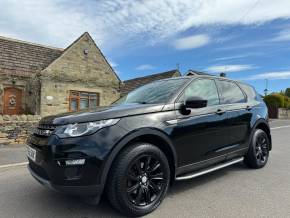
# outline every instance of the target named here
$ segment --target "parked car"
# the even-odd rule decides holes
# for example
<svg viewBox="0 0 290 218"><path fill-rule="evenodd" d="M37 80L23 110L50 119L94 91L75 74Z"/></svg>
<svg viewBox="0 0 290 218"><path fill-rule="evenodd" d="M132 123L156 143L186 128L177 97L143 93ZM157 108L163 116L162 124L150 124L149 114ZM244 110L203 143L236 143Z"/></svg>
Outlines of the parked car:
<svg viewBox="0 0 290 218"><path fill-rule="evenodd" d="M107 194L109 200L116 209L129 216L140 216L150 213L160 205L165 196L170 185L176 180L187 180L242 161L251 168L260 168L266 165L272 145L268 117L267 107L254 88L246 84L224 78L200 75L196 76L172 78L153 82L135 90L108 107L100 107L93 111L70 113L53 116L44 117L28 140L28 155L29 163L28 168L34 178L42 184L48 187L65 193L79 195L98 202L103 192Z"/></svg>

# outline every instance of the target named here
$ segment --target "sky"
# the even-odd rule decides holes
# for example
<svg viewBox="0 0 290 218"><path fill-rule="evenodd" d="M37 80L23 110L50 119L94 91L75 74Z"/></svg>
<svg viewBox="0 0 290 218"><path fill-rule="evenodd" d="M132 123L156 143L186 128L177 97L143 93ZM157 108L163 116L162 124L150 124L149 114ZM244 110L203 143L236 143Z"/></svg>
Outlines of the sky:
<svg viewBox="0 0 290 218"><path fill-rule="evenodd" d="M290 0L284 0L153 0L73 0L0 0L0 35L56 47L65 48L83 33L88 31L107 58L116 72L122 80L148 75L178 68L184 75L189 69L201 71L217 75L222 72L226 73L227 77L244 81L251 84L262 94L268 79L268 88L270 92L283 90L290 86Z"/></svg>

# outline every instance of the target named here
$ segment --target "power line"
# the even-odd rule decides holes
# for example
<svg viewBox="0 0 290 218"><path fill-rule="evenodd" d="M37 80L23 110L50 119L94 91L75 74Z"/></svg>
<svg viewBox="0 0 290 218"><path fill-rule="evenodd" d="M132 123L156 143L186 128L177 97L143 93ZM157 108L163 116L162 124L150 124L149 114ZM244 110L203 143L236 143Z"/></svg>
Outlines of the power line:
<svg viewBox="0 0 290 218"><path fill-rule="evenodd" d="M251 12L255 9L260 2L262 0L256 0L254 4L238 19L237 23L238 23L245 19L250 13ZM234 29L231 29L231 31L230 31L225 35L229 35ZM221 44L223 43L222 41Z"/></svg>

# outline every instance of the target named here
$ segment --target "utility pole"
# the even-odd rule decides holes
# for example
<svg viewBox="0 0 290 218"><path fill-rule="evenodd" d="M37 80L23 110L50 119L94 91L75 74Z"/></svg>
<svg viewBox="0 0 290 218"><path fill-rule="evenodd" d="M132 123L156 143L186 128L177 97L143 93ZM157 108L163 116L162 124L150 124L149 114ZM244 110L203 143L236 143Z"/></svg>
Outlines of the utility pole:
<svg viewBox="0 0 290 218"><path fill-rule="evenodd" d="M268 94L268 79L265 79L266 85L266 87L264 91L265 96L269 95Z"/></svg>

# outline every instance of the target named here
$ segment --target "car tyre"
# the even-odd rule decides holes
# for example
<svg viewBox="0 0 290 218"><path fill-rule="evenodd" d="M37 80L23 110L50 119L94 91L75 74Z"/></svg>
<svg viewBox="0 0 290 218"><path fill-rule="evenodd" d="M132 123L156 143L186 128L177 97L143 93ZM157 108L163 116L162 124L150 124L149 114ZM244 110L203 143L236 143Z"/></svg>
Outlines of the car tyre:
<svg viewBox="0 0 290 218"><path fill-rule="evenodd" d="M155 210L160 205L166 194L170 183L170 170L167 158L161 150L152 144L144 143L135 143L121 151L114 162L109 174L107 186L107 196L113 207L114 207L122 213L128 216L143 216Z"/></svg>
<svg viewBox="0 0 290 218"><path fill-rule="evenodd" d="M259 129L255 129L252 138L249 148L244 160L245 164L251 168L257 169L261 168L265 166L268 160L269 156L270 141L268 136L263 130Z"/></svg>

